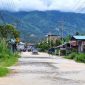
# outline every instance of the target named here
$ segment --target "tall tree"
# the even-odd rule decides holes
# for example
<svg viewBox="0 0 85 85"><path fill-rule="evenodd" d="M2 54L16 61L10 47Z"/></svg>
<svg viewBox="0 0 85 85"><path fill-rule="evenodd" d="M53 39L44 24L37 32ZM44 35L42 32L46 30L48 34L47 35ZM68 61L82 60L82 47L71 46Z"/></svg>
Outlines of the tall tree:
<svg viewBox="0 0 85 85"><path fill-rule="evenodd" d="M20 37L18 36L20 35L19 31L17 31L15 27L13 25L7 24L9 25L4 25L0 26L0 36L7 39L14 38Z"/></svg>

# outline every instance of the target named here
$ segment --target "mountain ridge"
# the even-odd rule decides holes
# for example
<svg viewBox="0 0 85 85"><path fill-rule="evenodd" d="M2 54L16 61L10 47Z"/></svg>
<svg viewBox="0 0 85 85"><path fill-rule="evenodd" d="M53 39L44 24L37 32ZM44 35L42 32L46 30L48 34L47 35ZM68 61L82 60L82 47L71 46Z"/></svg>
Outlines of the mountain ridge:
<svg viewBox="0 0 85 85"><path fill-rule="evenodd" d="M36 41L37 41L43 38L47 34L50 32L53 34L56 34L61 35L61 25L63 25L63 30L64 36L69 35L69 34L74 35L76 32L85 33L85 14L76 13L68 12L52 11L48 11L42 12L44 11L39 11L23 12L12 12L4 11L0 11L0 13L2 13L4 20L7 23L16 24L16 25L18 29L21 33L22 40L35 42ZM0 23L2 23L2 21L0 18ZM36 36L31 36L31 35L35 35Z"/></svg>

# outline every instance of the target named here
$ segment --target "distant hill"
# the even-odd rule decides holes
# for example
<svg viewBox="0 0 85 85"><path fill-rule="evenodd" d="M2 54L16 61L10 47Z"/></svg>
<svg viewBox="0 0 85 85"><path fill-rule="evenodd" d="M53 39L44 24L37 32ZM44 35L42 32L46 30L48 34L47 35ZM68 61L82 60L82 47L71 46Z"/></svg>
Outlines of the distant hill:
<svg viewBox="0 0 85 85"><path fill-rule="evenodd" d="M75 34L75 32L85 33L85 14L73 13L66 12L52 11L47 11L43 12L39 11L23 12L15 12L1 11L2 14L4 18L4 20L6 23L10 23L16 25L18 29L21 33L21 36L23 40L28 41L32 41L32 42L40 40L41 38L45 37L46 34L50 32L54 34L59 34L57 35L61 34L61 25L63 26L63 32L65 37L66 35L71 34L71 35ZM1 19L0 20L1 25L3 23ZM59 28L60 30L58 30Z"/></svg>

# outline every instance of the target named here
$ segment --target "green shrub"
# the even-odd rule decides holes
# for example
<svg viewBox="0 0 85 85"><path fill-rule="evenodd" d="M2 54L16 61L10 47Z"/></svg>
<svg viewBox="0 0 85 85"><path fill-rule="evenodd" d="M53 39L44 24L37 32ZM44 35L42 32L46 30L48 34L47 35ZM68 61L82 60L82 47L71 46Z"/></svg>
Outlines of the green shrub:
<svg viewBox="0 0 85 85"><path fill-rule="evenodd" d="M2 67L0 67L0 77L6 76L10 71L6 68Z"/></svg>
<svg viewBox="0 0 85 85"><path fill-rule="evenodd" d="M67 57L70 59L74 59L76 57L76 53L72 53Z"/></svg>
<svg viewBox="0 0 85 85"><path fill-rule="evenodd" d="M6 41L3 39L1 40L0 38L0 58L5 58L10 57L11 51L8 49Z"/></svg>
<svg viewBox="0 0 85 85"><path fill-rule="evenodd" d="M72 53L67 56L64 58L70 59L74 59L76 57L76 53Z"/></svg>
<svg viewBox="0 0 85 85"><path fill-rule="evenodd" d="M64 57L68 59L73 59L78 62L82 62L85 63L85 54L83 53L77 53L79 54L75 53L71 53L70 55Z"/></svg>
<svg viewBox="0 0 85 85"><path fill-rule="evenodd" d="M81 53L79 54L77 54L75 58L75 61L80 62L81 62L85 63L85 54Z"/></svg>
<svg viewBox="0 0 85 85"><path fill-rule="evenodd" d="M14 65L15 65L18 60L18 58L16 57L9 57L11 58L1 59L0 62L1 60L0 65L0 66L7 67Z"/></svg>
<svg viewBox="0 0 85 85"><path fill-rule="evenodd" d="M0 59L1 63L0 61L0 66L10 66L14 64L18 61L18 57L19 57L18 53L15 53L11 52L11 51L8 47L7 43L6 43L5 39L1 39L3 40L0 40Z"/></svg>

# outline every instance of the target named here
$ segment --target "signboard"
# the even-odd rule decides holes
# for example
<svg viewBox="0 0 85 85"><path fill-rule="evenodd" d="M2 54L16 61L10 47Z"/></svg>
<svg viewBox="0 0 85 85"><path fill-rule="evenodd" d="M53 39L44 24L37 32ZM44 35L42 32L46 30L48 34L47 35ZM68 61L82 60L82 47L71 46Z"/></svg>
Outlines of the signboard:
<svg viewBox="0 0 85 85"><path fill-rule="evenodd" d="M19 43L20 42L20 38L16 38L16 42Z"/></svg>

